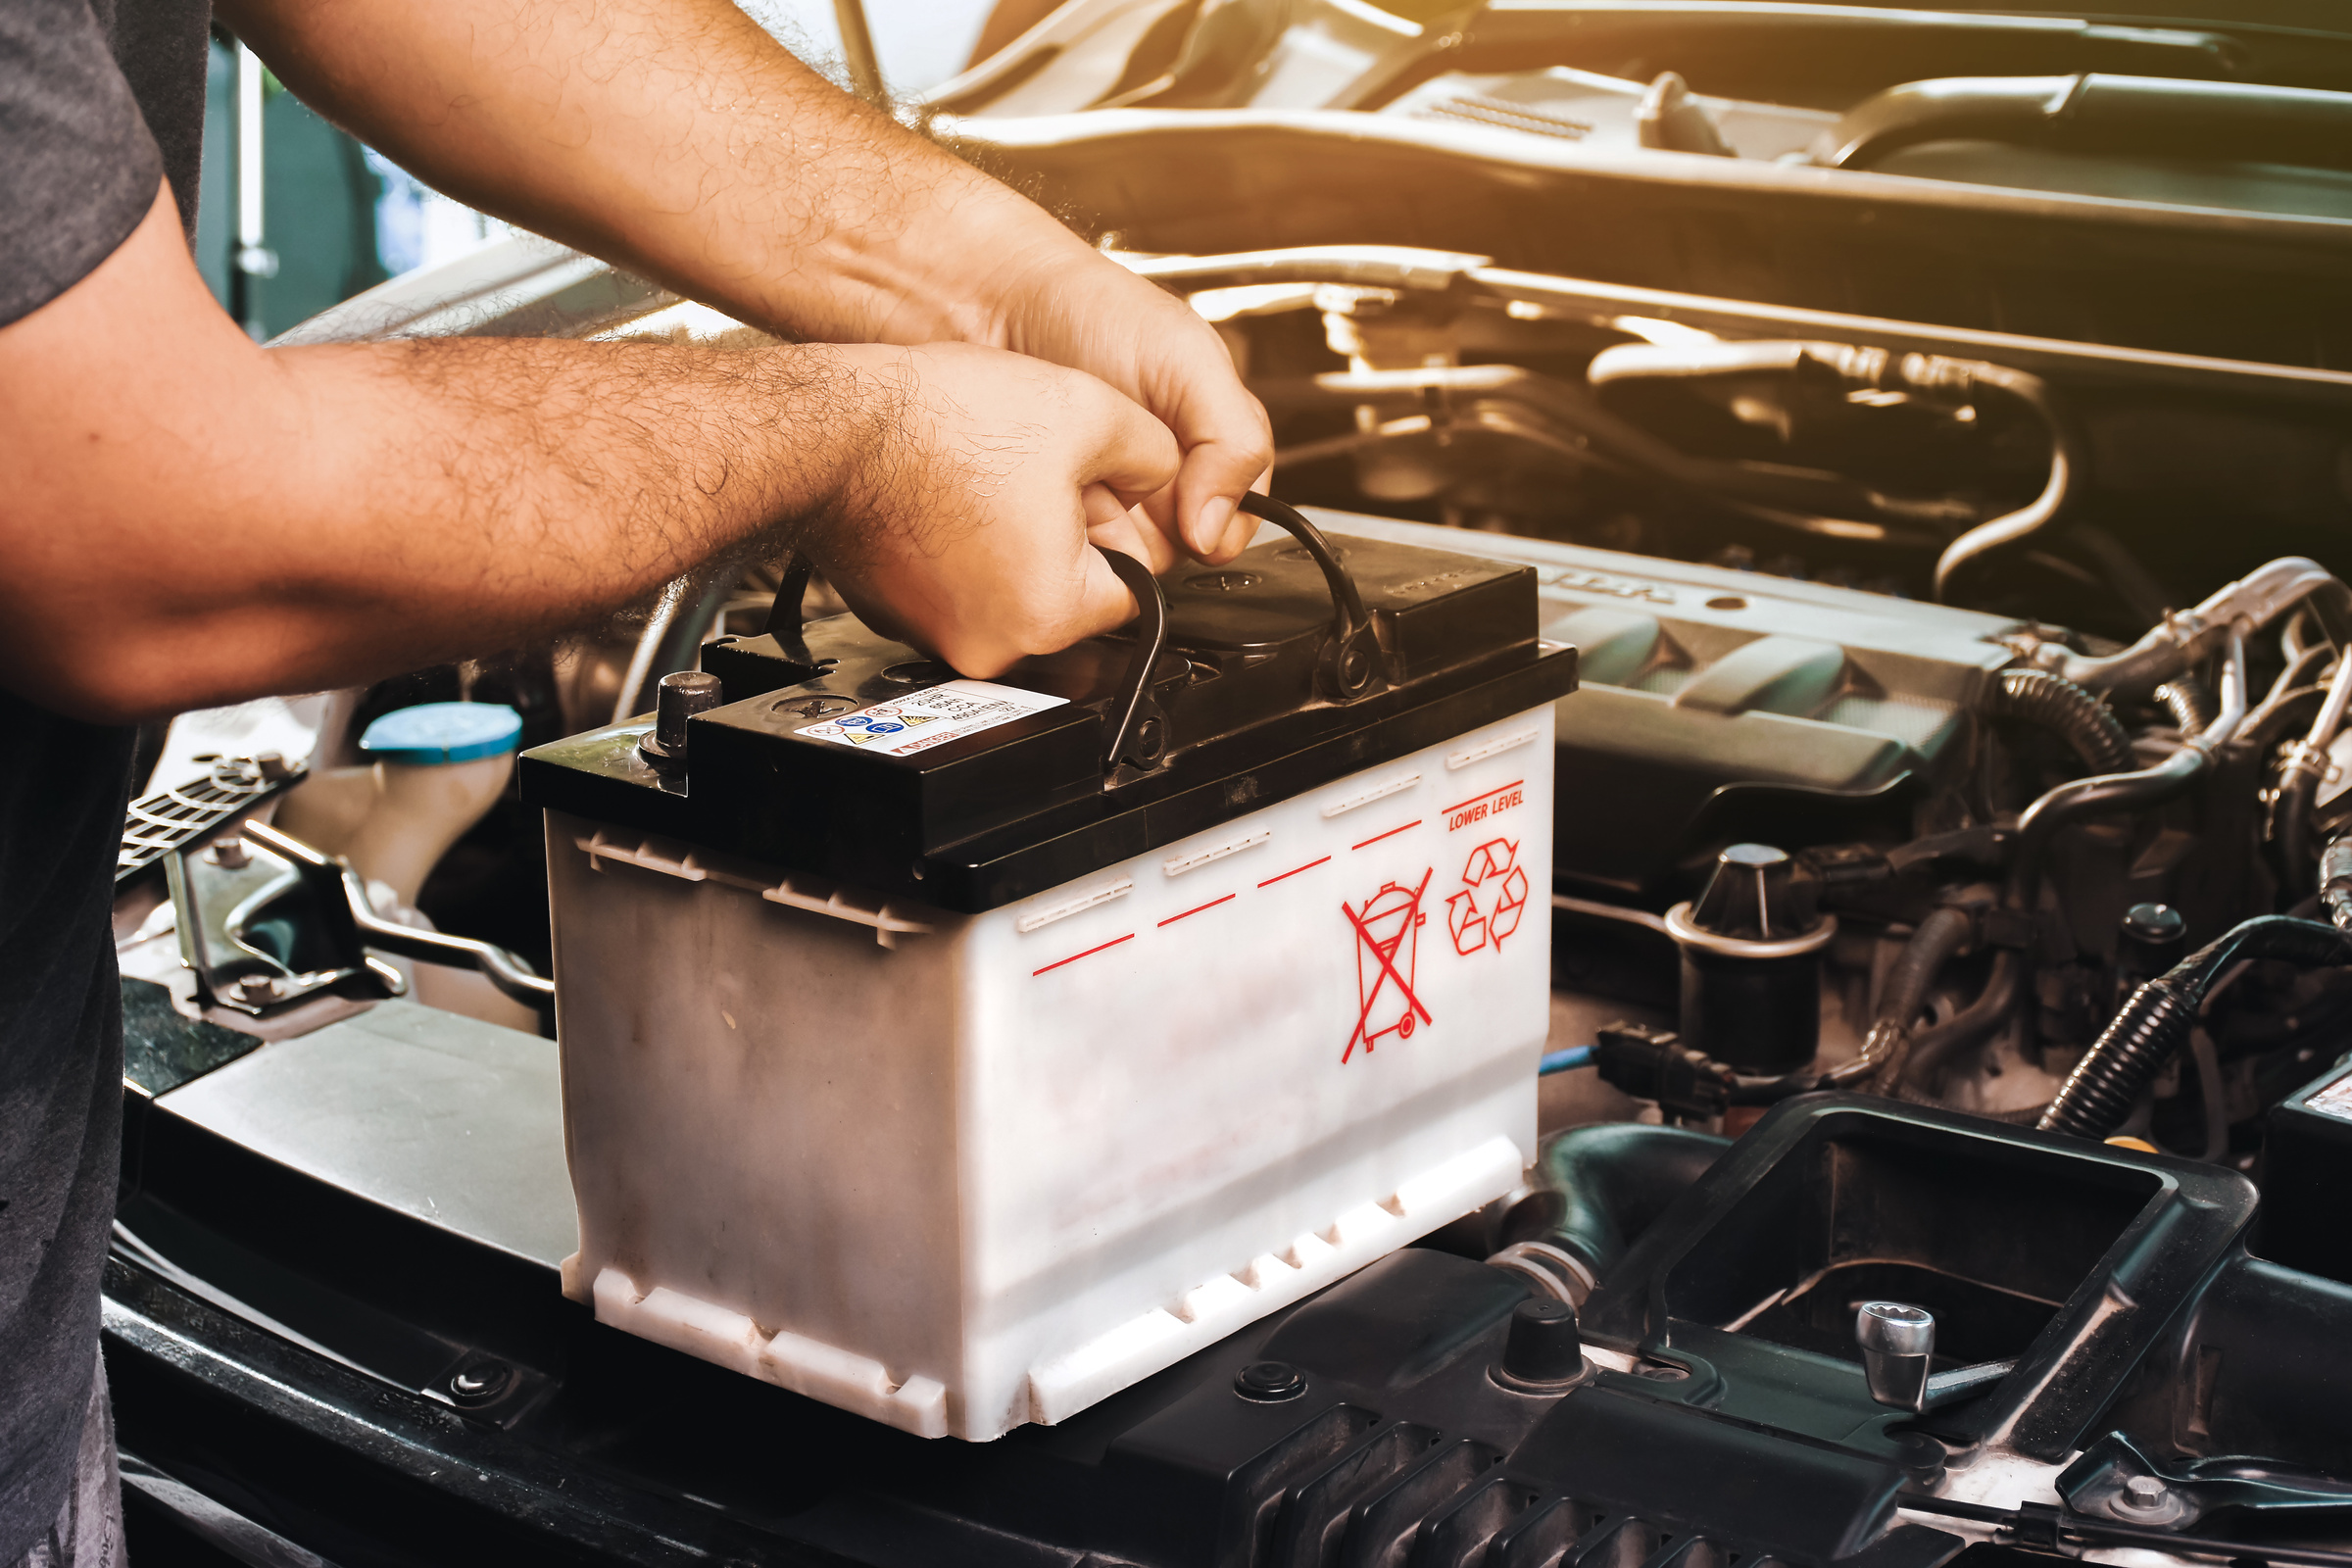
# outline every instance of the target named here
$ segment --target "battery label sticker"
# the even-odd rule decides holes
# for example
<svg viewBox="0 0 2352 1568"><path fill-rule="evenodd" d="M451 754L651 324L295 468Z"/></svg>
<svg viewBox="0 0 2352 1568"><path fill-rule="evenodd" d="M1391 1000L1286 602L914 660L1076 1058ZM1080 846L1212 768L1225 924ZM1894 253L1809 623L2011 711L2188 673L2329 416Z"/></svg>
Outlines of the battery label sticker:
<svg viewBox="0 0 2352 1568"><path fill-rule="evenodd" d="M2341 1119L2352 1120L2352 1074L2346 1074L2307 1099L2304 1103L2310 1108Z"/></svg>
<svg viewBox="0 0 2352 1568"><path fill-rule="evenodd" d="M887 756L905 757L1065 704L1066 699L979 680L959 679L800 728L795 734L855 747Z"/></svg>

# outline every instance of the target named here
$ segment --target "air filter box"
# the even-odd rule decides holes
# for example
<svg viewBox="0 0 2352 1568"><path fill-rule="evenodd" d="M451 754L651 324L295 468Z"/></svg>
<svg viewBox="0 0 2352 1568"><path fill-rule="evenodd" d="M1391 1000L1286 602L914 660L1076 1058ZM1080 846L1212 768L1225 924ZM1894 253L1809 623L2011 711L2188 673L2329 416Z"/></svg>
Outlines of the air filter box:
<svg viewBox="0 0 2352 1568"><path fill-rule="evenodd" d="M1299 519L1302 541L1258 544L1230 565L1152 578L1117 557L1145 612L1129 631L968 681L845 617L704 649L722 704L688 720L682 759L634 721L525 754L524 795L547 808L564 1112L582 1244L564 1282L605 1322L921 1435L988 1439L1025 1421L1055 1422L1514 1187L1535 1153L1536 1062L1546 1031L1554 700L1574 688L1575 652L1541 640L1532 569L1371 539L1324 540Z"/></svg>

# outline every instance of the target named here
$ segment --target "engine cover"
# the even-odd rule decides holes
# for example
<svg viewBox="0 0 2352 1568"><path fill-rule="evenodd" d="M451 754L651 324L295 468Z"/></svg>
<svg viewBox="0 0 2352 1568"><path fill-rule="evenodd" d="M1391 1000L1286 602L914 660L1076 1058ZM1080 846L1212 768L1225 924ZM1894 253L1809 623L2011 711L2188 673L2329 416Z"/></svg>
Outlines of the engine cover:
<svg viewBox="0 0 2352 1568"><path fill-rule="evenodd" d="M1556 881L1560 888L1655 902L1722 844L1751 837L1789 848L1824 837L1849 841L1880 822L1907 837L1915 805L1968 754L1977 698L2015 653L2000 641L2017 623L1994 615L1751 572L1507 536L1480 535L1480 553L1536 567L1545 637L1578 649L1581 689L1558 703ZM1460 531L1339 514L1320 514L1338 530L1459 548Z"/></svg>

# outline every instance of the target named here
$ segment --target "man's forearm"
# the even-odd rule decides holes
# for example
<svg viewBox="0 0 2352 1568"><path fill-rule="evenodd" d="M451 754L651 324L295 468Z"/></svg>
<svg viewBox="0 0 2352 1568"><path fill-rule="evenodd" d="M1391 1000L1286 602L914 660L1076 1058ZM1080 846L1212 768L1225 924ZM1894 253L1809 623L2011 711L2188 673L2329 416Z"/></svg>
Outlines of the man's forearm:
<svg viewBox="0 0 2352 1568"><path fill-rule="evenodd" d="M528 0L225 0L220 10L302 96L444 190L531 228L624 265L758 324L822 340L916 343L947 339L1005 345L993 281L1027 273L1046 256L1082 262L1087 248L1041 210L815 75L726 0L594 0L570 6Z"/></svg>
<svg viewBox="0 0 2352 1568"><path fill-rule="evenodd" d="M1152 521L1208 562L1231 558L1254 527L1232 505L1269 466L1271 433L1215 333L1183 303L1098 255L1040 208L823 81L723 0L220 0L220 10L305 97L444 190L761 325L812 340L911 344L956 341L1000 347L1088 371L1148 410L1173 432L1185 456L1174 484L1150 502Z"/></svg>
<svg viewBox="0 0 2352 1568"><path fill-rule="evenodd" d="M506 641L546 639L618 609L670 579L729 554L772 555L811 531L865 480L856 454L886 446L893 417L889 380L851 350L800 346L736 353L658 345L609 346L543 340L449 339L278 351L268 358L278 397L255 399L199 435L221 461L268 481L268 504L234 518L241 546L233 559L185 563L148 587L151 613L199 648L242 618L270 622L319 686L392 664L422 665L479 647L491 627ZM182 514L192 530L214 520Z"/></svg>
<svg viewBox="0 0 2352 1568"><path fill-rule="evenodd" d="M745 353L534 340L459 340L259 352L211 311L125 315L173 283L171 271L85 313L74 295L8 333L25 374L0 379L9 489L0 509L11 572L0 588L0 667L40 675L35 688L80 692L83 710L118 717L287 689L318 689L550 635L627 603L710 557L843 507L868 506L860 455L888 452L897 397L879 349L787 348ZM181 243L167 200L92 283ZM117 362L143 367L141 375L81 388L64 371Z"/></svg>
<svg viewBox="0 0 2352 1568"><path fill-rule="evenodd" d="M189 258L170 193L161 190L145 220L113 256L69 291L0 333L0 683L94 718L128 718L270 692L322 689L538 640L622 605L712 557L804 541L860 612L974 676L1132 618L1134 604L1089 539L1153 556L1125 509L1166 485L1178 463L1168 430L1097 379L981 346L793 346L739 352L553 340L455 340L267 350L254 346L213 304Z"/></svg>

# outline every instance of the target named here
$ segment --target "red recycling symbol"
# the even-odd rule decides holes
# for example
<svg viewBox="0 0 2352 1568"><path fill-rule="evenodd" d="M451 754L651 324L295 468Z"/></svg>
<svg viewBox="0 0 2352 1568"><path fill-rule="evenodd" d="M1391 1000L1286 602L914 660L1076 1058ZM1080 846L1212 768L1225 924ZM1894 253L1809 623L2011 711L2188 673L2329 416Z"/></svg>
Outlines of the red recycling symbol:
<svg viewBox="0 0 2352 1568"><path fill-rule="evenodd" d="M1464 889L1447 898L1447 927L1458 955L1469 955L1491 944L1496 951L1515 932L1524 914L1528 894L1528 878L1516 862L1516 842L1496 838L1472 850L1463 872Z"/></svg>
<svg viewBox="0 0 2352 1568"><path fill-rule="evenodd" d="M1427 869L1418 886L1409 891L1393 882L1385 884L1359 910L1343 902L1342 907L1358 937L1355 952L1359 992L1359 1014L1342 1059L1347 1062L1359 1043L1369 1053L1379 1039L1393 1033L1401 1039L1412 1036L1417 1015L1421 1024L1435 1021L1414 993L1419 927L1426 921L1420 905L1435 869ZM1373 1011L1393 990L1403 1006L1394 1023L1373 1029Z"/></svg>

